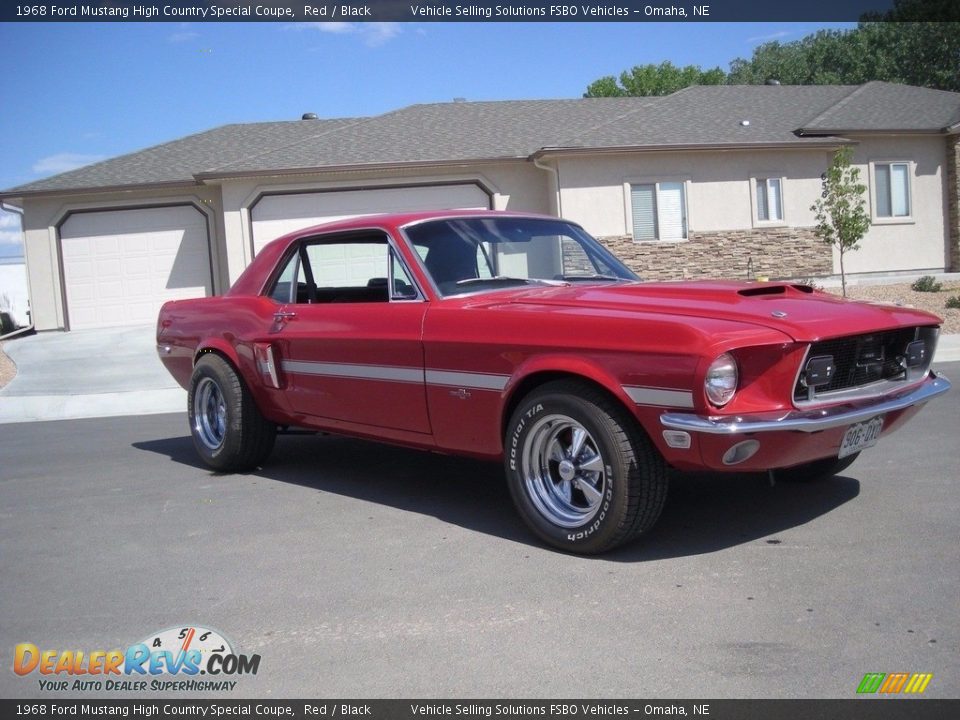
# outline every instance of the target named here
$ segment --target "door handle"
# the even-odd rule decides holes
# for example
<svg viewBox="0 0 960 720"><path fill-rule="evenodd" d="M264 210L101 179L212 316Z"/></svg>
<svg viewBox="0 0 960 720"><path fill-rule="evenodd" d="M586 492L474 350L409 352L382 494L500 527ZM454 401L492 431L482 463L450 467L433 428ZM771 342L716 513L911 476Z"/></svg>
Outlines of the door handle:
<svg viewBox="0 0 960 720"><path fill-rule="evenodd" d="M293 311L285 311L281 310L274 313L273 315L275 322L279 323L286 320L290 320L296 317L297 313Z"/></svg>

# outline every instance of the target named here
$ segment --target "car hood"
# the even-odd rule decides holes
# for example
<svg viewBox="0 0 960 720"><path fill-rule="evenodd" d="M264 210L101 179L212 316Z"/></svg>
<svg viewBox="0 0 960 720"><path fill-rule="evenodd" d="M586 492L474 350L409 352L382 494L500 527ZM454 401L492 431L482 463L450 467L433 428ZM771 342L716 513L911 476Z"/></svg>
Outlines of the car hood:
<svg viewBox="0 0 960 720"><path fill-rule="evenodd" d="M717 319L758 325L783 332L797 342L811 342L833 337L892 329L905 326L941 324L940 318L922 311L890 305L847 300L800 285L785 283L752 283L728 281L695 281L689 282L594 284L544 288L540 287L509 291L511 298L505 303L549 307L605 310ZM498 304L504 304L503 294L497 293L500 297Z"/></svg>

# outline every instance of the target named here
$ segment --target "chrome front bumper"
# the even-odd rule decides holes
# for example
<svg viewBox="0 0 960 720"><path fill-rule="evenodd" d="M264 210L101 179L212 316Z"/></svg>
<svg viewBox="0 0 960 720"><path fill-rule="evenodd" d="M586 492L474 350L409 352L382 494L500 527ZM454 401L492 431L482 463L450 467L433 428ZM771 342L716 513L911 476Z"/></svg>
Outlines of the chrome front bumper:
<svg viewBox="0 0 960 720"><path fill-rule="evenodd" d="M666 413L661 416L661 423L666 429L717 435L731 435L770 432L795 431L812 433L845 426L887 413L905 409L928 401L949 391L952 384L943 376L932 371L920 385L881 401L865 405L844 404L821 409L722 417L714 417L685 413Z"/></svg>

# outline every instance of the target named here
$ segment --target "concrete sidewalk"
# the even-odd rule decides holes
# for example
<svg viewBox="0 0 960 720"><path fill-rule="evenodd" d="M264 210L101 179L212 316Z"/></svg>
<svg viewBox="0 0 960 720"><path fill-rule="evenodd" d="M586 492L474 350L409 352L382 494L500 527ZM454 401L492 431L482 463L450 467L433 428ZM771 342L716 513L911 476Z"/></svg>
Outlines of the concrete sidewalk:
<svg viewBox="0 0 960 720"><path fill-rule="evenodd" d="M41 333L5 343L4 350L17 366L18 374L0 393L0 423L148 414L185 411L186 391L179 387L160 362L155 349L155 325L95 330Z"/></svg>
<svg viewBox="0 0 960 720"><path fill-rule="evenodd" d="M43 333L5 343L4 350L18 366L18 375L0 393L0 424L5 423L180 412L186 410L186 391L179 387L161 364L155 349L154 329L153 325L99 330ZM934 365L960 360L960 335L941 336Z"/></svg>

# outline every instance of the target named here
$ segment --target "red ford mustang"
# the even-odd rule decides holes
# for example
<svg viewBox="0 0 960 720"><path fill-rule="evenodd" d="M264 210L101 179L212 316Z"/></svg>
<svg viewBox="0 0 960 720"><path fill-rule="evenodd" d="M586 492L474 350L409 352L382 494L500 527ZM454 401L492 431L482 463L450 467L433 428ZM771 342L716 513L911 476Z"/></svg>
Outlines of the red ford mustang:
<svg viewBox="0 0 960 720"><path fill-rule="evenodd" d="M544 542L584 554L606 551L641 534L656 522L666 499L668 466L679 470L770 471L799 478L833 475L850 465L860 452L907 421L926 401L949 390L950 382L930 370L939 332L939 318L916 310L841 300L799 284L722 282L644 283L577 225L553 218L497 212L437 212L359 218L295 232L266 245L225 296L165 303L159 315L157 337L161 361L188 392L189 423L196 450L208 465L220 471L247 471L267 461L278 429L308 428L480 458L502 458L515 505L528 525Z"/></svg>

